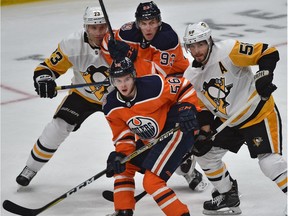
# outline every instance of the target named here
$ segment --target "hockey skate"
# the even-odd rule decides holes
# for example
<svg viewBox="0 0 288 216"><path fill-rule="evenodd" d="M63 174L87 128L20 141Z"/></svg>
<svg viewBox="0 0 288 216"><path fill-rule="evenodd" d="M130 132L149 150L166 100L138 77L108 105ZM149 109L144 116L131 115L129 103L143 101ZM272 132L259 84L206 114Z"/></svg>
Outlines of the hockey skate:
<svg viewBox="0 0 288 216"><path fill-rule="evenodd" d="M175 172L178 174L183 175L187 182L188 182L189 186L192 190L200 192L206 190L209 184L208 180L204 179L202 174L197 170L196 171L195 165L196 161L193 161L195 160L188 158L185 162L181 164L180 168L181 169Z"/></svg>
<svg viewBox="0 0 288 216"><path fill-rule="evenodd" d="M241 194L238 189L238 185L236 180L231 179L232 183L232 187L234 187L234 188L238 193L239 198L241 198ZM214 187L211 193L213 199L214 198L220 195L219 191L215 188Z"/></svg>
<svg viewBox="0 0 288 216"><path fill-rule="evenodd" d="M241 209L239 208L240 202L239 196L238 193L238 188L236 180L234 180L232 186L232 188L227 192L223 194L221 194L216 190L212 192L212 196L213 200L205 201L203 205L204 211L203 209L203 214L208 215L237 215L242 213Z"/></svg>
<svg viewBox="0 0 288 216"><path fill-rule="evenodd" d="M133 216L133 210L129 209L128 210L124 210L116 211L114 213L106 215L107 216Z"/></svg>
<svg viewBox="0 0 288 216"><path fill-rule="evenodd" d="M21 173L17 176L16 181L19 185L24 186L28 186L30 182L34 177L37 173L37 172L32 171L29 167L25 166Z"/></svg>

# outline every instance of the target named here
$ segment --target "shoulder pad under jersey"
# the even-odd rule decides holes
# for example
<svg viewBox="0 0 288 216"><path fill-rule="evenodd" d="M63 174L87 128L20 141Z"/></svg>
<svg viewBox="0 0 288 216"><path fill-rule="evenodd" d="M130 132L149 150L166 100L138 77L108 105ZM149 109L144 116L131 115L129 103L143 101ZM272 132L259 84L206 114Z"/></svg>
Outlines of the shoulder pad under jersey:
<svg viewBox="0 0 288 216"><path fill-rule="evenodd" d="M137 28L135 22L130 22L123 25L122 26L119 31L119 36L122 40L127 41L138 43L142 42L142 39L143 37L140 30Z"/></svg>
<svg viewBox="0 0 288 216"><path fill-rule="evenodd" d="M139 77L136 79L137 91L137 101L142 101L144 100L153 98L158 97L162 90L163 86L163 79L158 75L149 75L147 76Z"/></svg>
<svg viewBox="0 0 288 216"><path fill-rule="evenodd" d="M162 22L161 28L160 29L151 42L151 45L160 50L167 50L175 48L179 43L179 39L177 34L172 28L169 24Z"/></svg>

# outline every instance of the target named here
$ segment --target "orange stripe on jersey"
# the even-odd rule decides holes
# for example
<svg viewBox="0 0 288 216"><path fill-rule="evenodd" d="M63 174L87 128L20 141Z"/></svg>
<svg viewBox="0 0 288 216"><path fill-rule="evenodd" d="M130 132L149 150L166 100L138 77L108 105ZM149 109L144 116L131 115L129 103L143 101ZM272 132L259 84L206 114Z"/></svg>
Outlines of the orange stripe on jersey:
<svg viewBox="0 0 288 216"><path fill-rule="evenodd" d="M134 191L135 189L135 185L134 180L133 178L122 175L115 175L114 190L115 193L122 191Z"/></svg>
<svg viewBox="0 0 288 216"><path fill-rule="evenodd" d="M137 73L137 78L152 73L151 70L156 69L158 74L167 75L178 73L183 73L189 66L189 60L184 57L183 51L180 43L176 44L176 46L172 48L168 46L165 48L161 48L161 51L159 48L152 45L149 46L144 49L141 46L140 41L131 41L126 38L122 38L119 33L122 30L116 30L114 36L116 40L124 41L130 46L137 50L138 50L137 57L134 62L134 66ZM107 51L108 45L109 35L107 34L104 38L102 44L103 49L107 49L103 53L106 60L110 65L112 61L111 57Z"/></svg>
<svg viewBox="0 0 288 216"><path fill-rule="evenodd" d="M175 195L174 191L167 187L163 187L159 189L154 193L152 195L153 198L162 210L164 211L165 210L163 209L167 207L177 200L176 193ZM172 208L176 208L179 206L174 206L174 204ZM166 210L167 212L167 209Z"/></svg>
<svg viewBox="0 0 288 216"><path fill-rule="evenodd" d="M136 134L145 142L150 142L160 134L164 127L167 119L167 114L172 106L177 103L181 93L187 90L183 85L185 78L176 78L166 79L159 75L152 75L139 78L137 78L136 86L141 86L141 88L137 88L137 95L140 95L133 102L133 106L127 107L125 103L117 98L117 94L107 94L107 102L103 108L106 118L112 130L113 136L112 140L117 144L121 141L121 145L117 145L116 151L121 152L128 151L131 153L132 145L128 143L126 144L124 140L131 141L126 137ZM183 102L187 102L193 104L198 108L198 99L195 91L193 94L186 98ZM136 118L143 123L139 125L134 124ZM117 100L120 104L114 105L117 103L112 103L113 100Z"/></svg>
<svg viewBox="0 0 288 216"><path fill-rule="evenodd" d="M115 143L119 141L121 139L123 139L123 137L134 136L134 135L128 127L127 129L123 130L122 131L117 137L113 138L113 142Z"/></svg>
<svg viewBox="0 0 288 216"><path fill-rule="evenodd" d="M185 205L179 200L174 192L174 191L169 188L165 187L166 190L162 191L156 195L153 195L159 191L157 191L153 194L152 195L154 199L158 205L162 210L165 214L165 215L170 216L181 215L185 213L188 213L189 211L186 205ZM158 189L161 190L162 188Z"/></svg>
<svg viewBox="0 0 288 216"><path fill-rule="evenodd" d="M135 207L135 203L134 194L135 188L134 179L128 178L123 177L125 176L120 176L123 178L116 178L114 184L114 202L115 208L116 210L123 209L134 209ZM122 198L125 197L124 199Z"/></svg>
<svg viewBox="0 0 288 216"><path fill-rule="evenodd" d="M157 160L155 164L151 170L153 172L158 175L160 175L161 172L163 167L181 140L183 134L179 129L178 131L174 133L173 137L171 139L167 144L165 148L162 152L158 159Z"/></svg>

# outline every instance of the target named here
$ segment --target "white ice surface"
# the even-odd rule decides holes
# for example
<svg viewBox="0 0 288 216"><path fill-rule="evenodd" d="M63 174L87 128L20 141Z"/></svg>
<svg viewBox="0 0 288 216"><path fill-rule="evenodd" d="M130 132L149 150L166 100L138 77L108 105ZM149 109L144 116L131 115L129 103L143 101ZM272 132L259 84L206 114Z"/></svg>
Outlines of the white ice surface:
<svg viewBox="0 0 288 216"><path fill-rule="evenodd" d="M15 179L24 166L31 149L44 127L51 119L55 110L67 92L61 91L55 99L40 99L35 95L32 79L34 69L41 60L55 50L59 41L66 36L82 27L82 16L86 5L98 5L97 1L53 0L36 3L1 7L1 164L1 203L7 199L29 208L38 208L43 206L104 169L107 156L113 148L111 141L111 132L102 114L94 114L87 120L77 132L72 134L63 144L51 160L37 175L28 188L17 192L17 185ZM272 1L268 0L200 0L155 0L162 12L163 20L171 24L178 33L181 40L183 36L186 24L204 20L210 24L215 39L236 38L244 42L266 42L277 47L280 53L280 60L275 71L275 83L278 87L274 95L283 120L283 136L284 154L286 158L287 133L287 4L285 0ZM224 159L232 176L238 180L239 189L242 194L241 201L242 216L282 216L286 203L286 197L280 191L276 185L263 175L258 166L257 160L250 158L245 145L238 154L228 153ZM102 191L113 187L113 180L103 176L90 185L45 211L40 215L53 216L89 216L102 216L113 212L113 205L103 199L101 195ZM184 178L175 174L167 184L173 188L180 199L189 206L192 216L201 216L203 202L210 198L211 185L204 193L193 192L188 189ZM134 19L135 10L140 1L130 0L105 0L105 5L113 28L118 28L124 23ZM148 195L136 204L135 216L158 215L164 215ZM58 85L66 85L70 83L71 72L57 80ZM141 175L137 175L136 179L137 187L136 193L142 192ZM13 215L1 208L1 216Z"/></svg>

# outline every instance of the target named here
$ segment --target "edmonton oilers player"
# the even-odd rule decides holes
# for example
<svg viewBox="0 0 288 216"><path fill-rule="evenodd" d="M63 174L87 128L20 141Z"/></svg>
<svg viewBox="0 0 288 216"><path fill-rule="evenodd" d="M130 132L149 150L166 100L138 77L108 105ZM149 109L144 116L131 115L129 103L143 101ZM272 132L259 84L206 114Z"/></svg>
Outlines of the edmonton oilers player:
<svg viewBox="0 0 288 216"><path fill-rule="evenodd" d="M134 178L135 172L141 170L144 175L143 180L143 186L146 192L152 196L165 215L172 216L190 216L188 207L179 200L173 190L168 187L166 183L176 169L181 163L184 155L191 150L194 142L194 131L198 129L198 123L196 117L197 111L199 111L198 100L195 90L189 81L184 78L169 77L165 78L160 75L149 75L136 78L136 73L132 61L127 57L124 59L114 61L110 69L110 74L111 82L116 89L107 95L107 101L103 103L103 108L105 116L111 128L113 136L112 140L115 147L115 151L111 152L107 161L107 176L110 177L114 176L114 203L115 213L112 215L121 216L132 216L135 208L134 192L135 188ZM129 162L121 164L121 159L133 152L141 146L145 145L163 133L175 127L178 123L180 127L172 136L160 141L150 149L137 156ZM135 135L142 141L138 140L136 146Z"/></svg>

